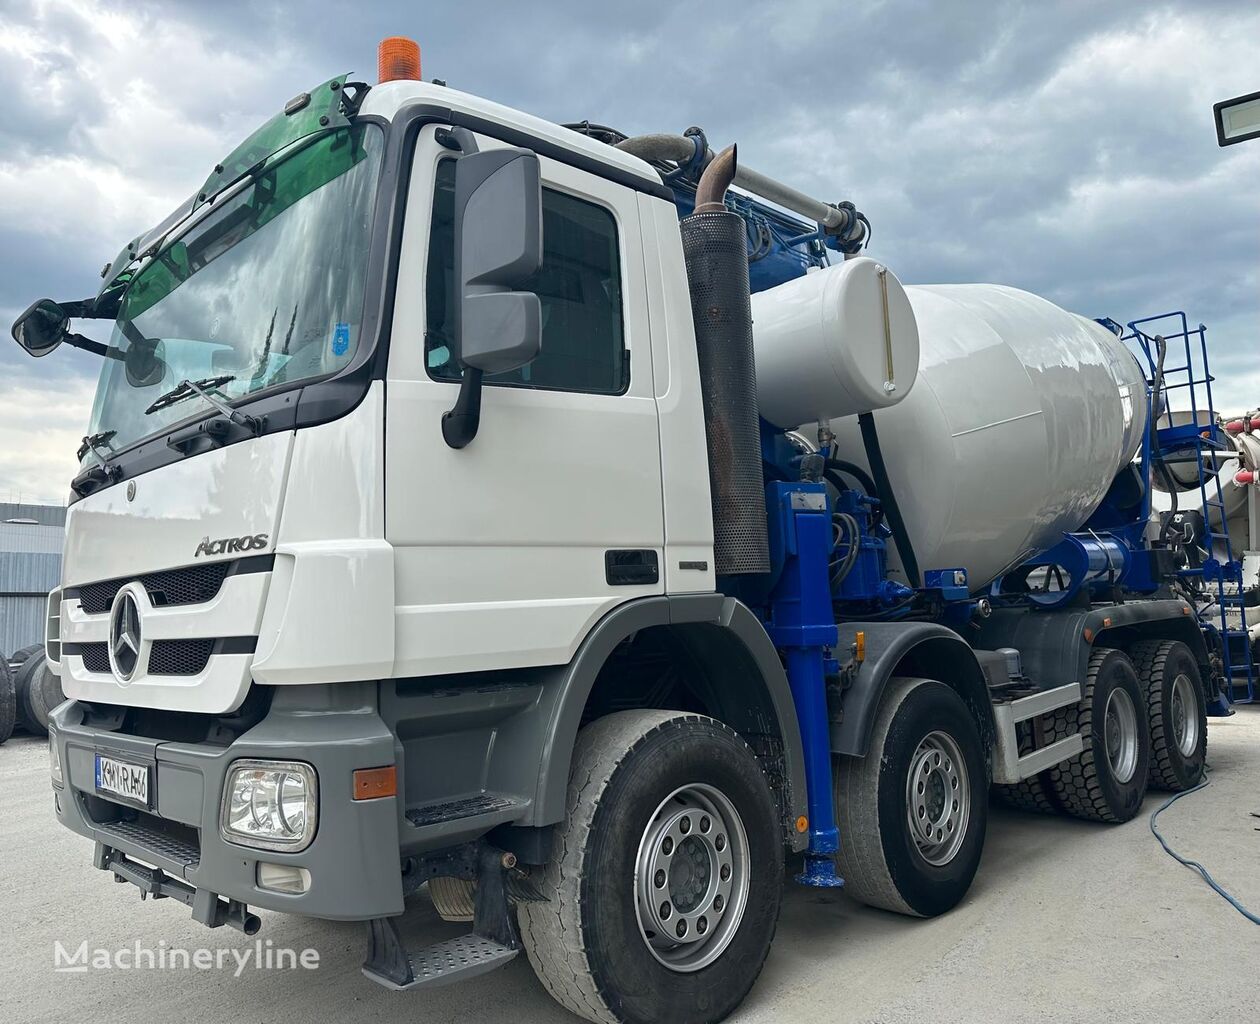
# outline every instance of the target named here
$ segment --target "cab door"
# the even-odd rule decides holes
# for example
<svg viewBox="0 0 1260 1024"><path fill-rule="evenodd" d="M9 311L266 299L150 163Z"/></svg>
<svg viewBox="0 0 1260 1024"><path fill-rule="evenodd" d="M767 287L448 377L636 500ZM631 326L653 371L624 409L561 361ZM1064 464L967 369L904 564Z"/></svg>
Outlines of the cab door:
<svg viewBox="0 0 1260 1024"><path fill-rule="evenodd" d="M396 677L566 663L593 624L617 604L662 591L663 517L659 431L653 385L641 232L636 194L628 188L551 159L540 157L544 200L544 261L530 286L540 297L543 322L541 354L525 368L485 378L479 432L467 448L452 450L442 438L441 417L456 402L460 369L452 360L453 256L452 217L455 154L437 144L430 125L416 143L402 245L388 369L386 428L386 537L394 545L396 570ZM489 136L477 136L483 152L503 144Z"/></svg>

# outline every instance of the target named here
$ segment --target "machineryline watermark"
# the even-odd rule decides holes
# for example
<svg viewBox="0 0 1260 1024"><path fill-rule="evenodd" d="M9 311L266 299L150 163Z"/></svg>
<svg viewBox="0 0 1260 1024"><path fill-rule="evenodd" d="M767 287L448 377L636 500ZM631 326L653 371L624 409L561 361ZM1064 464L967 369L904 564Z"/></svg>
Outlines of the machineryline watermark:
<svg viewBox="0 0 1260 1024"><path fill-rule="evenodd" d="M82 973L103 970L221 971L231 969L233 978L239 978L248 970L314 970L319 968L320 952L313 948L296 949L277 946L270 940L256 940L252 945L241 947L187 948L168 945L163 939L154 946L137 939L132 945L112 948L90 946L86 939L76 947L68 948L59 941L54 941L53 970L60 973Z"/></svg>

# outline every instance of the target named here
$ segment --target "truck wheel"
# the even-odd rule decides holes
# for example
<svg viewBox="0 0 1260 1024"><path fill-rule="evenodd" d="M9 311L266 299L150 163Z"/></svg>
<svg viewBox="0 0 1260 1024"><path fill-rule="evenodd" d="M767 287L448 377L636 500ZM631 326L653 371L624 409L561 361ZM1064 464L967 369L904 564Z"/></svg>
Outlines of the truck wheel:
<svg viewBox="0 0 1260 1024"><path fill-rule="evenodd" d="M977 870L986 829L988 776L977 724L965 703L953 689L936 680L894 677L882 699L866 757L837 757L834 790L840 845L838 864L849 894L869 905L913 916L935 916L955 906L968 889Z"/></svg>
<svg viewBox="0 0 1260 1024"><path fill-rule="evenodd" d="M1056 727L1082 732L1085 747L1081 754L1047 770L1058 802L1067 813L1085 819L1115 823L1127 822L1138 813L1147 787L1150 744L1145 695L1129 658L1117 649L1096 648L1091 655L1081 704L1058 711Z"/></svg>
<svg viewBox="0 0 1260 1024"><path fill-rule="evenodd" d="M1145 688L1150 730L1150 784L1155 787L1177 792L1192 788L1202 780L1206 755L1207 736L1206 705L1201 675L1196 661L1188 646L1179 642L1144 641L1133 645L1130 653L1141 685Z"/></svg>
<svg viewBox="0 0 1260 1024"><path fill-rule="evenodd" d="M1043 780L1040 773L1016 784L994 785L992 789L993 794L999 802L1013 809L1032 813L1055 814L1059 809L1055 802L1052 790Z"/></svg>
<svg viewBox="0 0 1260 1024"><path fill-rule="evenodd" d="M16 696L13 676L6 660L0 657L0 745L8 740L14 730L16 719Z"/></svg>
<svg viewBox="0 0 1260 1024"><path fill-rule="evenodd" d="M581 731L574 750L564 820L557 828L551 860L532 877L547 902L520 903L518 909L524 947L539 979L557 1001L572 1013L601 1024L705 1024L722 1020L740 1003L759 975L776 929L783 869L782 841L774 799L757 758L738 735L714 719L669 711L625 711L596 720Z"/></svg>
<svg viewBox="0 0 1260 1024"><path fill-rule="evenodd" d="M27 706L27 724L31 731L39 735L47 735L51 712L66 699L58 676L54 674L48 666L45 658L40 657L38 664L29 676L26 690Z"/></svg>

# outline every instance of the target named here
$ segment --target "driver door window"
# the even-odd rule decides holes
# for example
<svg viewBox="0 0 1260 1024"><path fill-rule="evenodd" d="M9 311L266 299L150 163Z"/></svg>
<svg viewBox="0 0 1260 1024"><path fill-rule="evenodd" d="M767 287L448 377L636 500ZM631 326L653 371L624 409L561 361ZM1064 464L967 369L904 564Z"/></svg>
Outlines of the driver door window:
<svg viewBox="0 0 1260 1024"><path fill-rule="evenodd" d="M608 209L553 189L543 188L544 256L543 265L525 287L539 296L542 315L542 346L540 355L530 363L514 370L485 377L485 384L601 394L622 394L629 385L629 362L624 341L619 244L616 221ZM426 282L425 362L430 376L437 380L457 381L462 374L452 352L454 289L453 258L454 158L437 164Z"/></svg>

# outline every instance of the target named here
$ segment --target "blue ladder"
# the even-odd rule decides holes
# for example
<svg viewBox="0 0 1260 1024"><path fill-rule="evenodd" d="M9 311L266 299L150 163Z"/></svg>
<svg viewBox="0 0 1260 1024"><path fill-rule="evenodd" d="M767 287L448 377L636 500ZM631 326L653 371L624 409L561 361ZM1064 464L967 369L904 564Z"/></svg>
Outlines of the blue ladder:
<svg viewBox="0 0 1260 1024"><path fill-rule="evenodd" d="M1191 328L1183 310L1130 321L1124 340L1138 344L1150 371L1150 415L1166 420L1166 427L1155 423L1155 451L1151 453L1149 436L1143 443L1143 458L1161 462L1175 456L1178 462L1194 463L1204 524L1203 544L1207 554L1201 565L1183 568L1177 572L1201 599L1193 602L1201 626L1219 645L1225 697L1209 713L1229 714L1228 704L1252 702L1256 697L1256 680L1243 595L1241 562L1233 556L1219 474L1217 453L1230 453L1213 407L1205 325ZM1175 423L1170 398L1175 392L1184 392L1189 399L1189 423ZM1231 623L1231 610L1238 618Z"/></svg>

